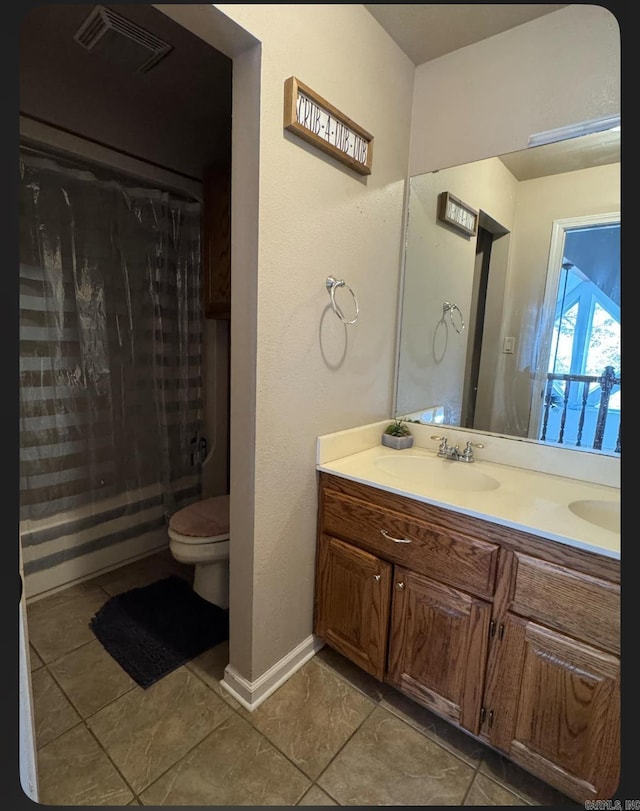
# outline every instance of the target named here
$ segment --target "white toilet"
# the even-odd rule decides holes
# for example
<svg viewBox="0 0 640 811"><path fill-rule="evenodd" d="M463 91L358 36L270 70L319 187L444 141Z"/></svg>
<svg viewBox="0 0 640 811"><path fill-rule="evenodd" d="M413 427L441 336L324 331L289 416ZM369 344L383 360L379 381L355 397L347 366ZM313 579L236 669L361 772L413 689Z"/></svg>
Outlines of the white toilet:
<svg viewBox="0 0 640 811"><path fill-rule="evenodd" d="M174 558L181 563L195 565L193 587L194 591L206 600L224 609L229 608L229 494L207 498L189 505L177 511L170 519L168 531L170 541L169 546Z"/></svg>

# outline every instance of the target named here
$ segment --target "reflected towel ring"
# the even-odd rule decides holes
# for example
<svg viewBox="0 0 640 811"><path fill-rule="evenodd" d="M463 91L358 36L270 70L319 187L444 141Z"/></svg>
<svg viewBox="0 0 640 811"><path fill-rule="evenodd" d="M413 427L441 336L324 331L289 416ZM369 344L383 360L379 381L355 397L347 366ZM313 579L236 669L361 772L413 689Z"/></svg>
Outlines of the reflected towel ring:
<svg viewBox="0 0 640 811"><path fill-rule="evenodd" d="M465 327L464 319L462 313L460 309L456 304L452 304L445 301L443 304L443 314L449 312L450 319L453 326L457 333L462 333ZM459 314L459 319L460 323L458 326L455 322L453 316L453 310L457 310Z"/></svg>
<svg viewBox="0 0 640 811"><path fill-rule="evenodd" d="M353 324L357 321L359 313L359 308L357 299L351 287L343 280L338 280L331 276L326 278L326 286L330 296L332 308L338 317L346 324ZM348 320L335 300L335 290L340 287L346 287L350 292L354 302L355 308L355 316L352 320Z"/></svg>

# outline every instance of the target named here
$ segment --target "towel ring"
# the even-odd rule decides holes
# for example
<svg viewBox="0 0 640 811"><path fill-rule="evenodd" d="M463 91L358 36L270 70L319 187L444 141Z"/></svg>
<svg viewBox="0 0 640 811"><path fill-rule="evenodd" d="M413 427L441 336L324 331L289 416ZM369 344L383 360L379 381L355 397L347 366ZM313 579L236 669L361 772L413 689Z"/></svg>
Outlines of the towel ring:
<svg viewBox="0 0 640 811"><path fill-rule="evenodd" d="M462 313L460 309L456 304L452 304L445 301L443 304L443 314L449 312L450 319L453 326L457 333L462 333L465 327L464 319ZM453 317L453 311L457 309L459 316L459 325L456 324Z"/></svg>
<svg viewBox="0 0 640 811"><path fill-rule="evenodd" d="M343 280L338 280L331 276L326 278L326 286L330 296L332 308L338 317L346 324L353 324L357 321L359 313L359 308L357 299L351 287ZM350 292L354 302L355 310L355 316L352 320L348 320L335 300L335 290L340 287L346 287Z"/></svg>

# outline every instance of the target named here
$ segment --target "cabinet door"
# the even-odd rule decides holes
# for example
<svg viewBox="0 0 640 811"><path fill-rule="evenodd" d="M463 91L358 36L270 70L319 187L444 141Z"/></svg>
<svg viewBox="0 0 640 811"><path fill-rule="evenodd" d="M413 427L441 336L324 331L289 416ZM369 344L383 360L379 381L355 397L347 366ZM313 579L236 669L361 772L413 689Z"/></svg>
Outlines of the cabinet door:
<svg viewBox="0 0 640 811"><path fill-rule="evenodd" d="M388 632L391 574L391 565L364 551L330 536L322 534L319 541L314 630L317 635L356 664L381 681L384 675Z"/></svg>
<svg viewBox="0 0 640 811"><path fill-rule="evenodd" d="M619 778L619 662L617 657L530 621L508 614L499 656L498 677L500 692L494 694L493 727L488 731L490 742L502 750L514 761L579 801L611 797L616 790Z"/></svg>
<svg viewBox="0 0 640 811"><path fill-rule="evenodd" d="M394 577L389 667L389 680L420 703L432 709L442 716L478 734L483 686L490 614L490 605L465 593L397 566Z"/></svg>

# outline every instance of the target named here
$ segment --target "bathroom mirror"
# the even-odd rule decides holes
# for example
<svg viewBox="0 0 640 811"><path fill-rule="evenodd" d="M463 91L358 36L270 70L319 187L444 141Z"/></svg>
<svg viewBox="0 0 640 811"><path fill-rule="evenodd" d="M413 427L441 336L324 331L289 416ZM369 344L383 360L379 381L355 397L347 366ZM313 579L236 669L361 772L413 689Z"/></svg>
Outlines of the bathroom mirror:
<svg viewBox="0 0 640 811"><path fill-rule="evenodd" d="M620 455L620 128L573 138L409 178L408 212L400 312L394 416L440 425L447 425L597 453Z"/></svg>

